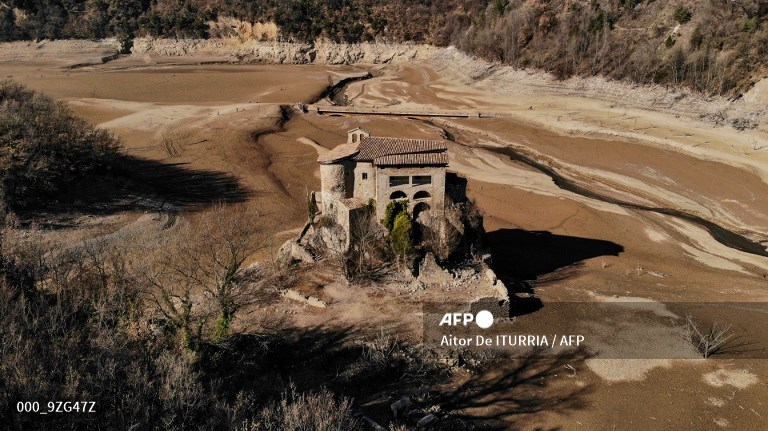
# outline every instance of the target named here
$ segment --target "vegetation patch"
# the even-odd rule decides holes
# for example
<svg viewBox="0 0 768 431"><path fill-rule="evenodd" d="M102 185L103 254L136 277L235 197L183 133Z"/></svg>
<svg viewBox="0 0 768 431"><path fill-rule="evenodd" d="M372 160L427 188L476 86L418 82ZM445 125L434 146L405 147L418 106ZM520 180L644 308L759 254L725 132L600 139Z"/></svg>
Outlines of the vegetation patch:
<svg viewBox="0 0 768 431"><path fill-rule="evenodd" d="M533 67L548 71L561 78L598 75L646 84L658 83L688 86L702 92L728 94L744 91L751 86L756 73L765 68L768 49L768 32L763 24L768 16L768 3L758 0L665 2L645 0L576 0L563 7L562 2L517 0L417 0L413 1L319 0L254 1L246 0L167 0L145 1L91 0L48 0L40 2L14 1L0 3L0 40L116 37L121 41L122 51L128 53L133 37L205 38L221 36L221 23L237 22L250 31L235 31L239 37L262 39L265 34L252 28L270 27L269 38L302 43L324 40L347 43L372 42L396 43L414 42L457 47L463 51L489 60L520 67ZM695 25L702 27L696 43L682 51L682 64L678 56L655 50L659 46L672 43L668 33L669 27ZM230 36L236 25L227 25ZM696 60L706 55L706 63Z"/></svg>
<svg viewBox="0 0 768 431"><path fill-rule="evenodd" d="M120 155L121 144L110 132L94 128L76 116L63 104L14 82L7 80L0 82L0 204L12 211L27 209L66 193L72 186L88 177L111 174Z"/></svg>

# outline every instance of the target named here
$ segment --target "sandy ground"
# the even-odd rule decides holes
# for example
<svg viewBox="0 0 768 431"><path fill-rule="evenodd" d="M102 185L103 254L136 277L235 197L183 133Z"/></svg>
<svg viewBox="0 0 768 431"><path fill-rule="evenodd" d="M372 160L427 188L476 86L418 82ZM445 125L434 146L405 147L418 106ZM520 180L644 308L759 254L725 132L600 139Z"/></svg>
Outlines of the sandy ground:
<svg viewBox="0 0 768 431"><path fill-rule="evenodd" d="M516 290L543 301L597 301L618 297L630 301L766 301L768 297L768 258L725 247L698 225L672 216L630 209L563 190L542 173L485 148L511 146L591 190L626 201L690 212L757 241L768 241L768 150L768 138L762 130L739 132L702 123L691 113L645 108L555 86L487 79L472 80L439 62L376 66L377 78L352 83L346 91L354 106L395 105L406 107L479 110L504 114L495 119L433 120L356 116L328 117L295 113L285 124L280 106L312 101L332 82L363 70L347 66L305 66L199 65L200 59L131 57L73 69L69 67L100 55L91 51L62 60L19 58L0 61L0 76L9 77L67 102L80 116L119 135L131 155L234 175L251 194L243 204L261 215L270 247L261 253L263 259L305 223L305 193L319 187L316 155L345 141L345 131L359 125L377 135L440 138L447 132L455 139L450 148L450 168L469 179L469 193L483 211L497 270ZM591 389L581 397L581 407L514 416L514 425L521 429L761 429L768 414L768 363L764 360L617 360L597 358L563 370L543 391L556 397L560 389L575 387ZM414 295L406 289L362 291L332 282L323 293L334 302L327 310L308 310L294 303L284 305L299 324L341 321L368 327L392 325L392 315L400 315L402 330L413 331L419 326L418 302L423 299L450 299L458 289ZM76 219L69 230L50 234L82 238L124 230L162 233L163 220L141 213L127 212L107 217ZM739 328L752 328L734 312L723 316ZM474 291L457 293L461 298L483 295ZM764 335L751 333L759 343L768 343ZM198 213L183 213L180 220L198 217Z"/></svg>

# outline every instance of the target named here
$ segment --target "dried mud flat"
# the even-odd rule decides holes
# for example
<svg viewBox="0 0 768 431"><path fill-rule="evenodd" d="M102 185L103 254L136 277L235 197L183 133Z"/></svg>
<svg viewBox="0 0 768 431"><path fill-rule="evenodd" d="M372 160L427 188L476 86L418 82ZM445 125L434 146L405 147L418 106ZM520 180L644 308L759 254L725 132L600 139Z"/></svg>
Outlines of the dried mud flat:
<svg viewBox="0 0 768 431"><path fill-rule="evenodd" d="M468 178L469 193L483 212L497 272L522 296L534 295L544 305L556 301L766 302L768 298L768 256L740 250L702 225L673 213L661 213L633 207L661 208L697 216L763 247L768 239L768 153L764 129L742 132L701 122L691 108L646 109L638 99L623 104L610 94L591 94L533 79L512 80L514 73L474 79L468 63L463 72L441 56L407 64L363 66L201 64L209 58L128 56L101 65L99 50L81 53L69 46L66 62L55 49L35 57L2 57L0 73L67 102L76 112L97 126L114 131L134 156L232 175L251 193L241 204L261 214L274 247L253 259L262 259L305 223L305 191L318 189L316 154L345 141L345 131L359 125L378 135L451 139L451 169ZM768 414L768 361L762 359L696 360L639 359L623 360L594 358L558 372L540 391L555 398L567 388L586 388L576 408L560 408L554 404L540 411L503 416L519 429L761 429ZM413 338L419 325L418 298L382 288L367 292L330 282L325 293L336 301L326 310L309 310L288 301L280 309L304 325L338 322L368 328L397 327ZM352 107L391 106L402 108L476 110L502 114L492 119L433 119L369 116L321 116L296 113L286 119L285 106L316 100L332 82L373 70L376 78L351 83L345 90ZM79 219L68 229L49 233L60 238L78 238L137 229L154 236L173 235L174 230L141 212L126 211L110 217ZM755 346L768 346L768 337L737 311L717 315L748 335ZM463 301L476 295L456 289L426 294ZM551 172L590 193L579 193L553 181ZM497 393L476 414L493 412ZM198 216L182 212L177 220Z"/></svg>

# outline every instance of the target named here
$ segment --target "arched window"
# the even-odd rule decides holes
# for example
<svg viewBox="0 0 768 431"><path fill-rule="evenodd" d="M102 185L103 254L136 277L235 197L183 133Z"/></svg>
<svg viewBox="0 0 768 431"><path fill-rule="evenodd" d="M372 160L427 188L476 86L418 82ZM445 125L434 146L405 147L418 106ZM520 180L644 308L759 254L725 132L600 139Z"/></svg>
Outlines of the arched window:
<svg viewBox="0 0 768 431"><path fill-rule="evenodd" d="M423 191L418 191L418 192L414 194L414 199L423 199L430 198L431 196L429 192L425 191L421 190Z"/></svg>
<svg viewBox="0 0 768 431"><path fill-rule="evenodd" d="M390 196L390 200L394 200L405 199L407 198L407 195L402 191L394 191Z"/></svg>

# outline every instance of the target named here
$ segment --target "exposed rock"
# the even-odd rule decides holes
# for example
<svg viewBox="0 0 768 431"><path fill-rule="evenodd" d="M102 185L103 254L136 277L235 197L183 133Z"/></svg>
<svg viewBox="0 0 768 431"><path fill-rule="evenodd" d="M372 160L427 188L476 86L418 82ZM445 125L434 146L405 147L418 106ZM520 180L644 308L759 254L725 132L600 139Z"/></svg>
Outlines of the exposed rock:
<svg viewBox="0 0 768 431"><path fill-rule="evenodd" d="M427 286L425 283L418 279L414 279L409 285L409 287L408 292L412 294L421 291L425 290Z"/></svg>
<svg viewBox="0 0 768 431"><path fill-rule="evenodd" d="M210 37L215 38L237 37L243 40L275 41L279 33L279 27L273 22L261 22L251 23L246 21L242 21L232 17L220 16L214 21L208 21Z"/></svg>
<svg viewBox="0 0 768 431"><path fill-rule="evenodd" d="M409 397L402 397L397 401L391 404L390 408L391 408L392 413L395 418L400 418L404 415L410 410L413 405L413 403Z"/></svg>
<svg viewBox="0 0 768 431"><path fill-rule="evenodd" d="M319 308L326 308L329 306L326 302L314 297L310 296L304 295L292 289L285 289L280 291L281 295L289 299L299 301L311 306Z"/></svg>
<svg viewBox="0 0 768 431"><path fill-rule="evenodd" d="M343 44L328 42L319 42L315 44L305 44L268 41L261 41L232 36L223 38L194 39L135 38L132 54L156 54L166 56L212 56L226 58L232 61L278 64L305 64L309 63L328 64L346 64L361 63L370 64L399 63L430 58L442 49L422 44L397 44L375 43Z"/></svg>
<svg viewBox="0 0 768 431"><path fill-rule="evenodd" d="M485 273L484 273L487 279L495 286L498 281L498 279L494 271L493 271L490 267L486 268Z"/></svg>
<svg viewBox="0 0 768 431"><path fill-rule="evenodd" d="M280 248L278 252L279 259L280 258L288 260L292 262L296 261L306 263L313 263L315 258L303 247L294 240L287 240Z"/></svg>
<svg viewBox="0 0 768 431"><path fill-rule="evenodd" d="M423 282L429 284L445 284L453 281L453 276L436 262L435 256L431 253L427 253L419 266L419 275L418 279Z"/></svg>
<svg viewBox="0 0 768 431"><path fill-rule="evenodd" d="M420 429L424 429L428 427L437 421L437 416L431 413L425 416L417 422L417 428Z"/></svg>
<svg viewBox="0 0 768 431"><path fill-rule="evenodd" d="M369 427L375 431L387 431L387 429L383 427L376 422L372 419L362 414L359 414L355 416L357 417L366 423Z"/></svg>
<svg viewBox="0 0 768 431"><path fill-rule="evenodd" d="M499 298L503 300L509 301L510 297L509 296L509 292L505 284L499 280L497 280L497 281L493 286Z"/></svg>
<svg viewBox="0 0 768 431"><path fill-rule="evenodd" d="M494 271L488 266L484 272L485 277L489 281L496 292L498 297L503 300L509 301L509 293L507 288L505 284L499 279Z"/></svg>
<svg viewBox="0 0 768 431"><path fill-rule="evenodd" d="M453 277L454 280L461 283L465 283L473 281L479 279L479 273L475 269L471 268L459 268L454 272Z"/></svg>

